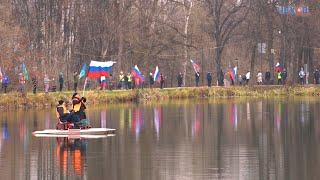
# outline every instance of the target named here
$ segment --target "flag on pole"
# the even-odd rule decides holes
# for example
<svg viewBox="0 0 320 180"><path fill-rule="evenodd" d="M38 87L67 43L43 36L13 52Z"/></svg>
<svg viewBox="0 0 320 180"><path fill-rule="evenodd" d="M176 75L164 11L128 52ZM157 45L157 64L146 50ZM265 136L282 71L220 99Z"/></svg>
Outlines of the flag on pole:
<svg viewBox="0 0 320 180"><path fill-rule="evenodd" d="M152 78L154 78L154 82L156 82L160 83L160 72L158 67L157 65L154 73L154 77Z"/></svg>
<svg viewBox="0 0 320 180"><path fill-rule="evenodd" d="M283 67L281 66L279 62L277 62L275 66L275 71L278 72L282 72L283 71Z"/></svg>
<svg viewBox="0 0 320 180"><path fill-rule="evenodd" d="M238 69L238 67L236 65L233 69L233 70L235 77L237 77Z"/></svg>
<svg viewBox="0 0 320 180"><path fill-rule="evenodd" d="M23 75L27 81L28 79L29 81L29 74L26 67L25 63L23 63L22 66L22 71Z"/></svg>
<svg viewBox="0 0 320 180"><path fill-rule="evenodd" d="M236 78L235 79L236 76L234 70L235 69L230 68L228 71L228 73L230 77L230 79L234 82Z"/></svg>
<svg viewBox="0 0 320 180"><path fill-rule="evenodd" d="M87 70L88 68L86 64L83 64L82 68L79 75L79 79L81 79L81 78L86 76Z"/></svg>
<svg viewBox="0 0 320 180"><path fill-rule="evenodd" d="M87 77L92 78L100 78L102 76L109 76L109 74L112 69L113 64L117 63L113 61L102 62L98 61L91 61L89 66L89 70L87 74Z"/></svg>
<svg viewBox="0 0 320 180"><path fill-rule="evenodd" d="M195 72L200 72L200 65L197 64L192 60L189 61L191 62Z"/></svg>
<svg viewBox="0 0 320 180"><path fill-rule="evenodd" d="M145 80L143 75L139 69L137 65L135 65L132 69L131 73L132 75L136 80L136 85L138 85L143 82L145 81L143 80Z"/></svg>

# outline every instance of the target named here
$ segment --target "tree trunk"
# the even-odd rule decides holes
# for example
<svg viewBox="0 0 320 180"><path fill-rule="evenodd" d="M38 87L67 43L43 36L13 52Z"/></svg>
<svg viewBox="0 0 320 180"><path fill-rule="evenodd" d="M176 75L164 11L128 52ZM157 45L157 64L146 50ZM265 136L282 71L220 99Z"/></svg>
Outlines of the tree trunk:
<svg viewBox="0 0 320 180"><path fill-rule="evenodd" d="M188 41L188 33L189 21L193 5L193 1L191 0L190 0L190 4L188 8L185 0L184 3L184 11L186 15L185 14L185 18L184 35L185 35L184 40L184 54L183 71L183 86L187 85L186 84L185 82L186 76L187 67L188 59L188 45L187 47Z"/></svg>
<svg viewBox="0 0 320 180"><path fill-rule="evenodd" d="M251 53L250 68L250 76L251 76L250 78L251 82L250 84L251 86L255 83L251 81L255 78L253 78L256 73L254 71L255 66L256 54L257 46L257 42L253 42L255 43L252 45Z"/></svg>
<svg viewBox="0 0 320 180"><path fill-rule="evenodd" d="M224 76L222 70L221 65L222 49L220 48L216 48L215 52L216 50L215 58L216 70L217 76L218 86L223 86L224 84L223 79L224 81ZM218 47L220 47L219 45Z"/></svg>

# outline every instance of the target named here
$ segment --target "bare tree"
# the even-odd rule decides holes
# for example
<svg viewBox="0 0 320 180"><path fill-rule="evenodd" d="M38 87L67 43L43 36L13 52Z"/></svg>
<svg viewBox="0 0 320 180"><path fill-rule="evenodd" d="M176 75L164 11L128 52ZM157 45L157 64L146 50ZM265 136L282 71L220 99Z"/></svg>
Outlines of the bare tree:
<svg viewBox="0 0 320 180"><path fill-rule="evenodd" d="M218 85L223 86L223 79L221 63L222 58L222 54L225 47L234 35L236 28L245 20L248 13L249 12L247 7L249 2L245 0L240 0L236 1L230 0L204 0L205 4L204 4L207 8L209 13L211 25L212 28L208 31L215 43L215 61L216 69L218 80Z"/></svg>

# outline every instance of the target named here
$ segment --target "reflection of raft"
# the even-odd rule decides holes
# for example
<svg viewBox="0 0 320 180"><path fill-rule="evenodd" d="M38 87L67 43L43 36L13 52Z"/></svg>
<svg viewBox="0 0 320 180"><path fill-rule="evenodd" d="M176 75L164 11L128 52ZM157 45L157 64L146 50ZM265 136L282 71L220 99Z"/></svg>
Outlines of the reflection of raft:
<svg viewBox="0 0 320 180"><path fill-rule="evenodd" d="M101 128L90 128L88 129L72 129L64 130L48 129L41 131L34 131L33 134L34 136L39 137L67 137L71 136L80 137L84 137L85 139L85 136L90 137L95 137L92 135L107 135L114 134L116 130L117 129Z"/></svg>

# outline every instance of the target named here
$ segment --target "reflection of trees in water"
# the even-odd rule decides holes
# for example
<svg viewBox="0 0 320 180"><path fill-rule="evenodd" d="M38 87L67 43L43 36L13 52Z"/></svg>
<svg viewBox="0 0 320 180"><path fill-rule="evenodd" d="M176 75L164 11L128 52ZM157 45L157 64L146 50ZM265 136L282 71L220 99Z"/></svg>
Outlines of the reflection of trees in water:
<svg viewBox="0 0 320 180"><path fill-rule="evenodd" d="M76 175L81 176L83 175L85 162L86 153L88 142L88 140L82 139L78 139L60 138L56 138L57 142L56 151L57 161L58 161L64 175L66 176L70 176L71 175L67 173L69 167L73 167L73 170Z"/></svg>

